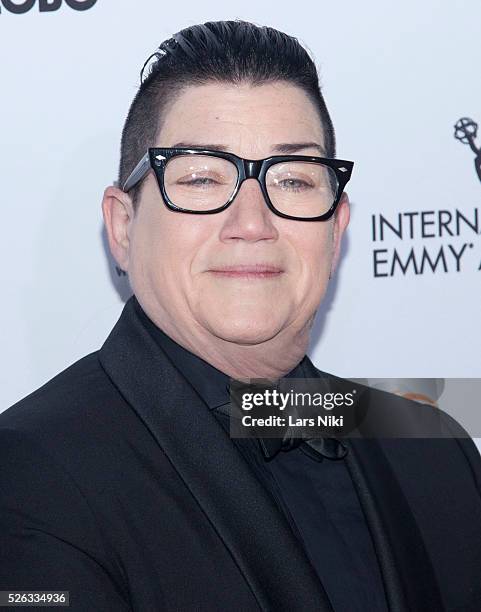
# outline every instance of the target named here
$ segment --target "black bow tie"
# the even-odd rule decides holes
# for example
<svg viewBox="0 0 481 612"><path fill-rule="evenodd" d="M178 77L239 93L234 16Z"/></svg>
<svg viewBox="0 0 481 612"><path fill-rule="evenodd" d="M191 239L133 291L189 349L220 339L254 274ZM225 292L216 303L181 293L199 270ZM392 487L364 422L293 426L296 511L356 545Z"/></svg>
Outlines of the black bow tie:
<svg viewBox="0 0 481 612"><path fill-rule="evenodd" d="M284 437L268 438L256 437L265 460L270 461L281 451L285 452L299 447L303 452L316 461L320 462L324 459L335 460L343 459L348 454L348 447L338 439L330 437L308 439L292 437L289 429L287 429ZM229 401L215 408L215 410L224 414L231 418L236 412L230 400ZM229 385L226 388L229 393Z"/></svg>
<svg viewBox="0 0 481 612"><path fill-rule="evenodd" d="M348 452L347 446L342 442L336 438L314 438L310 439L302 438L295 438L292 434L288 427L283 437L273 438L264 438L257 436L256 438L265 459L269 461L282 451L285 452L299 447L307 455L316 461L321 461L324 459L329 459L333 461L344 459ZM230 400L225 403L216 407L215 410L227 415L231 418L236 414L236 410ZM230 395L230 387L226 384L226 391Z"/></svg>
<svg viewBox="0 0 481 612"><path fill-rule="evenodd" d="M290 437L282 438L257 438L261 450L266 460L271 460L281 451L285 452L299 447L306 454L316 461L321 461L325 458L331 460L339 460L344 458L347 454L348 450L347 446L338 439L329 437L324 438L306 439Z"/></svg>

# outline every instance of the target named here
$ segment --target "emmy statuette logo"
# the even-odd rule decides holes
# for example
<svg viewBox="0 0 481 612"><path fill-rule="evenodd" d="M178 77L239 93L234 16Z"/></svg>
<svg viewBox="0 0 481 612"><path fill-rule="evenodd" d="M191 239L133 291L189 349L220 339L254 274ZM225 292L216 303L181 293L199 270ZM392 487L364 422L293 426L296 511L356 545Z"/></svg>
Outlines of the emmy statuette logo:
<svg viewBox="0 0 481 612"><path fill-rule="evenodd" d="M477 135L478 123L467 117L463 117L457 121L454 127L454 137L462 143L464 144L468 144L475 155L474 164L477 175L481 182L481 148L476 146L475 141Z"/></svg>

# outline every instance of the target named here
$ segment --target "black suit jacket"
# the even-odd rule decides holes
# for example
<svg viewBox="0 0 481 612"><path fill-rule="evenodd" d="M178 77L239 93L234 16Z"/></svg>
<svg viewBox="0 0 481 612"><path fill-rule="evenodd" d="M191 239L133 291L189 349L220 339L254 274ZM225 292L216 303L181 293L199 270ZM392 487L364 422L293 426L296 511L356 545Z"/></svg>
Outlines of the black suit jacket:
<svg viewBox="0 0 481 612"><path fill-rule="evenodd" d="M0 415L0 590L70 590L70 610L147 612L154 611L333 611L324 589L289 524L213 415L136 318L131 299L101 350L86 356ZM349 439L348 465L374 541L391 611L480 611L481 607L481 466L479 454L470 438L388 440ZM414 418L411 403L395 398L410 420ZM391 401L394 396L379 392L380 401ZM312 377L322 374L311 363Z"/></svg>

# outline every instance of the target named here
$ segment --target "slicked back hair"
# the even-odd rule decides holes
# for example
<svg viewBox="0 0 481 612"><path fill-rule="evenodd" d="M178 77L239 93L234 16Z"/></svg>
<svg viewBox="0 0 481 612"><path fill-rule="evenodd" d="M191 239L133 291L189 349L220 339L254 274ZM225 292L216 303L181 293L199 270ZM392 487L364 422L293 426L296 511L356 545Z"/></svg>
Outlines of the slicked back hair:
<svg viewBox="0 0 481 612"><path fill-rule="evenodd" d="M187 27L162 43L154 54L147 60L141 73L141 84L131 104L122 132L120 161L118 183L121 188L137 163L149 148L155 146L166 113L185 87L210 83L240 84L245 83L255 86L281 81L297 86L305 92L318 111L324 134L326 156L335 158L335 132L321 92L316 65L297 39L270 27L256 25L242 20L210 22ZM130 193L136 211L143 182L133 187Z"/></svg>

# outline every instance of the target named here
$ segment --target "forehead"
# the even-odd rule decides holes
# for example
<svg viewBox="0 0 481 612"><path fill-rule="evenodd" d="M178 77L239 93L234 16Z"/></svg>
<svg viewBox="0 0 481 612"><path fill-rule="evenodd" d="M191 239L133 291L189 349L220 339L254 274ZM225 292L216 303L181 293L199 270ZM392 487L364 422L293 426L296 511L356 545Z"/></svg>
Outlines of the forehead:
<svg viewBox="0 0 481 612"><path fill-rule="evenodd" d="M174 146L177 142L200 143L218 143L228 145L241 154L250 151L268 155L270 147L276 143L302 142L315 141L324 146L323 132L318 111L303 90L296 86L283 82L276 82L257 86L244 83L238 85L217 83L186 87L178 96L164 116L157 140L157 146Z"/></svg>

